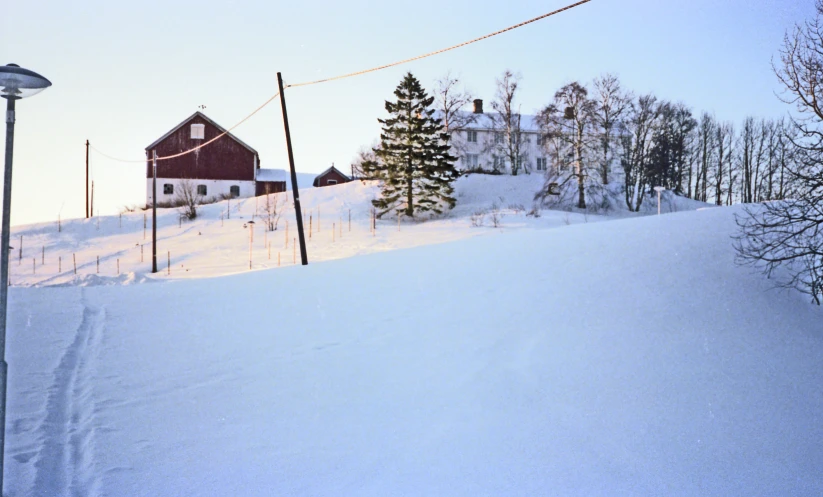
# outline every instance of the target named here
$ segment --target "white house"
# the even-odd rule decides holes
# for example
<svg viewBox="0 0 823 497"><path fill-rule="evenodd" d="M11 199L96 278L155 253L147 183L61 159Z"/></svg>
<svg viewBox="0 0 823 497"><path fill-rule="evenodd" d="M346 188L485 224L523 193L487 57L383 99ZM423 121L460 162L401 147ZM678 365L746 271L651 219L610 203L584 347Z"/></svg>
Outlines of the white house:
<svg viewBox="0 0 823 497"><path fill-rule="evenodd" d="M455 166L461 171L482 169L488 171L511 172L511 163L507 136L511 133L507 130L503 117L497 113L483 113L483 100L475 99L473 112L461 112L458 116L462 124L459 128L449 130L451 138L451 154L459 158ZM547 156L543 143L543 137L534 115L519 115L519 135L511 132L512 140L519 140L519 151L520 171L545 171L547 167Z"/></svg>

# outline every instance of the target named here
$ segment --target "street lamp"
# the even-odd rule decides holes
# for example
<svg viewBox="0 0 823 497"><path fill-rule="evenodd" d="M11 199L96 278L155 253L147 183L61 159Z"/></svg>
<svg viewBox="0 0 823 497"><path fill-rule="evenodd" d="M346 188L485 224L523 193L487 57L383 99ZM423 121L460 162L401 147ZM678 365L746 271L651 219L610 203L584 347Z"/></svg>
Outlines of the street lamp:
<svg viewBox="0 0 823 497"><path fill-rule="evenodd" d="M51 85L50 81L38 74L14 64L0 66L0 95L7 100L5 161L2 220L2 234L0 238L0 495L2 495L3 481L7 376L8 368L5 358L5 346L7 311L8 283L9 279L10 219L12 172L13 145L15 116L15 101L34 95Z"/></svg>
<svg viewBox="0 0 823 497"><path fill-rule="evenodd" d="M253 242L254 228L255 222L252 220L248 222L249 234L249 269L252 270L252 254Z"/></svg>
<svg viewBox="0 0 823 497"><path fill-rule="evenodd" d="M661 211L661 192L666 190L664 187L660 186L655 186L654 189L657 193L658 197L657 208L658 206L658 215L660 215Z"/></svg>

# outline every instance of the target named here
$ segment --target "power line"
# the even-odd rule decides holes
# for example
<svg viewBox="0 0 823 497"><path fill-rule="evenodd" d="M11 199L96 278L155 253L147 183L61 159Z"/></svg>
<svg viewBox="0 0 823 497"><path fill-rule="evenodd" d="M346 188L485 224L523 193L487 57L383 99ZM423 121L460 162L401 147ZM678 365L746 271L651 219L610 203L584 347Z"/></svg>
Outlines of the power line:
<svg viewBox="0 0 823 497"><path fill-rule="evenodd" d="M399 61L368 69L328 78L312 81L286 85L285 88L307 86L358 76L419 60L460 48L513 30L574 8L591 1L592 0L582 0L575 3L517 24L465 42L442 49ZM278 92L236 124L216 137L195 147L173 155L157 157L157 161L167 160L183 156L205 147L221 138L242 124L279 96ZM148 159L132 160L122 159L106 154L90 144L90 146L95 152L111 160L127 163L146 163Z"/></svg>
<svg viewBox="0 0 823 497"><path fill-rule="evenodd" d="M592 0L583 0L578 2L520 23L509 27L474 39L449 47L418 56L376 67L343 75L313 81L286 85L286 88L312 85L356 76L369 73L415 61L436 55L469 45L498 35L521 27L571 9L586 3Z"/></svg>
<svg viewBox="0 0 823 497"><path fill-rule="evenodd" d="M179 153L167 156L157 157L156 161L167 160L183 156L189 154L214 142L225 136L238 127L261 110L280 95L279 91L271 97L265 102L237 123L222 133L215 137L197 146ZM90 144L90 148L99 154L109 159L120 162L131 163L145 163L151 159L146 158L138 160L130 160L117 158L110 155L106 154Z"/></svg>

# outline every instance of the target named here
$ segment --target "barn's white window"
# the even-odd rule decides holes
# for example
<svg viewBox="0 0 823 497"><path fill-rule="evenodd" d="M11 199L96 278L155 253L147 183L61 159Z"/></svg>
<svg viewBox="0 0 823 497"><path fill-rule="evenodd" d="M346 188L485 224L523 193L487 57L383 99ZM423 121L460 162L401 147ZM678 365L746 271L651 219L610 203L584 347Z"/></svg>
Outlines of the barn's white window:
<svg viewBox="0 0 823 497"><path fill-rule="evenodd" d="M174 191L173 184L164 184L163 187L163 193L166 195L170 195L174 193Z"/></svg>
<svg viewBox="0 0 823 497"><path fill-rule="evenodd" d="M191 139L204 139L204 135L205 125L203 124L191 124Z"/></svg>
<svg viewBox="0 0 823 497"><path fill-rule="evenodd" d="M230 193L231 197L235 198L239 197L240 193L240 190L238 185L233 185L231 186L230 187Z"/></svg>
<svg viewBox="0 0 823 497"><path fill-rule="evenodd" d="M467 142L472 143L477 143L477 131L472 130L468 130L467 132L466 130L467 136Z"/></svg>
<svg viewBox="0 0 823 497"><path fill-rule="evenodd" d="M327 180L327 185L336 185L338 183L337 180L333 180L329 179L331 180Z"/></svg>
<svg viewBox="0 0 823 497"><path fill-rule="evenodd" d="M199 196L203 196L207 195L207 189L206 185L197 185L197 193Z"/></svg>

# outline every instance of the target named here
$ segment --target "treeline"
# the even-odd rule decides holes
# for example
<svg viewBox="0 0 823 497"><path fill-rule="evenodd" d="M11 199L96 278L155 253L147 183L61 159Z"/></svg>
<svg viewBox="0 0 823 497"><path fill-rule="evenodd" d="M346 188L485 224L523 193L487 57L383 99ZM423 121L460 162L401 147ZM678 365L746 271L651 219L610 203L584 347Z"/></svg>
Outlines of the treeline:
<svg viewBox="0 0 823 497"><path fill-rule="evenodd" d="M690 198L719 205L777 200L791 196L795 186L788 171L796 160L792 143L794 128L783 119L759 119L748 116L738 128L730 121L721 121L705 111L698 116L687 104L667 101L650 94L637 95L623 89L615 75L605 75L586 85L576 82L565 85L555 93L553 100L539 112L538 121L544 136L543 142L552 166L547 173L547 183L558 183L564 193L559 201L568 200L573 189L577 208L585 208L592 202L605 203L609 194L614 195L617 189L604 187L617 180L622 184L620 190L628 208L638 212L644 200L658 186ZM546 201L552 198L544 192L541 197Z"/></svg>

